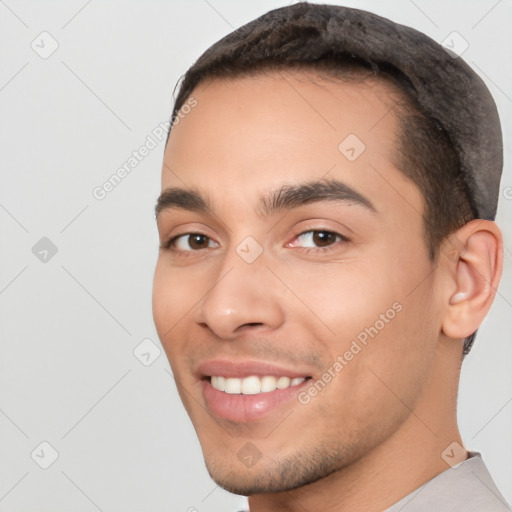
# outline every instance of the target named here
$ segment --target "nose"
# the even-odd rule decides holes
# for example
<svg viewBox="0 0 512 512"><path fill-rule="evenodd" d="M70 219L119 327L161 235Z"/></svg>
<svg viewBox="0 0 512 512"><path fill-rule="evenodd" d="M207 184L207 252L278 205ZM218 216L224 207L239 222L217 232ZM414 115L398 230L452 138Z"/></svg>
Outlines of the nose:
<svg viewBox="0 0 512 512"><path fill-rule="evenodd" d="M197 306L194 316L195 323L211 330L217 337L227 340L234 339L248 329L269 330L276 329L282 325L285 317L274 276L264 263L262 258L250 264L242 260L236 254L229 261L225 261L224 265L209 289Z"/></svg>

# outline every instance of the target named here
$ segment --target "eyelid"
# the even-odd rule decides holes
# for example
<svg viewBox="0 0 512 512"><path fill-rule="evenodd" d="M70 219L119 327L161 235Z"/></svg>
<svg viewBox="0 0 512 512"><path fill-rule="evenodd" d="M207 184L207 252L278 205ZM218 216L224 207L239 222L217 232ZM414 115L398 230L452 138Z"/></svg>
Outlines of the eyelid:
<svg viewBox="0 0 512 512"><path fill-rule="evenodd" d="M209 249L212 247L206 247L202 249L188 250L179 249L175 247L174 242L179 239L183 237L189 237L192 235L199 235L203 236L208 239L209 243L212 242L218 247L219 243L210 236L205 233L197 231L187 231L174 235L173 235L167 239L167 241L162 244L162 248L165 248L179 254L199 252L205 249Z"/></svg>
<svg viewBox="0 0 512 512"><path fill-rule="evenodd" d="M324 232L331 233L340 237L341 238L340 242L349 242L350 238L345 235L337 229L331 227L321 226L312 226L310 227L303 227L298 229L294 229L290 235L292 238L291 242L287 242L286 245L288 245L294 241L301 236L308 233L315 232Z"/></svg>
<svg viewBox="0 0 512 512"><path fill-rule="evenodd" d="M160 226L160 231L167 234L165 236L161 236L160 248L164 249L169 247L173 239L190 234L200 234L216 241L216 236L211 228L200 222L193 222L181 222L171 225L168 224Z"/></svg>
<svg viewBox="0 0 512 512"><path fill-rule="evenodd" d="M316 225L304 227L294 229L290 235L293 239L285 244L285 247L290 247L304 252L315 251L326 251L338 247L340 243L350 242L350 239L338 230L330 227ZM201 252L206 249L210 249L213 247L207 247L200 249L195 249L188 250L178 249L172 244L178 239L185 236L200 235L207 238L217 246L212 248L219 247L219 243L202 228L195 229L192 226L188 229L184 229L178 233L174 233L166 237L160 245L160 249L167 249L172 251L177 254L184 254L188 255ZM340 238L331 244L326 246L312 247L291 246L298 238L308 233L317 233L320 232L328 232Z"/></svg>

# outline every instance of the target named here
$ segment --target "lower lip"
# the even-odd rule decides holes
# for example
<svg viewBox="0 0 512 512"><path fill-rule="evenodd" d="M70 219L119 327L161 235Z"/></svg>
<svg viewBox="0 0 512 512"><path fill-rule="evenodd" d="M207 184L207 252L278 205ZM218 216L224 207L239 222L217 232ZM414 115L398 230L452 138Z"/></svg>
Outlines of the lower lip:
<svg viewBox="0 0 512 512"><path fill-rule="evenodd" d="M298 385L282 389L277 389L273 391L253 395L233 394L229 394L215 389L208 380L202 380L203 395L208 409L213 415L226 420L241 423L246 423L262 419L284 404L298 398L297 397L298 392L311 381L307 380Z"/></svg>

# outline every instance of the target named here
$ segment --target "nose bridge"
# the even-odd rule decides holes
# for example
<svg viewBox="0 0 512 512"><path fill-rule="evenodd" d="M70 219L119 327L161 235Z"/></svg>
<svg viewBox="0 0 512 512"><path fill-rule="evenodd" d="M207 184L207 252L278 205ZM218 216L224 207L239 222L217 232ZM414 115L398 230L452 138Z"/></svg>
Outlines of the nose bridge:
<svg viewBox="0 0 512 512"><path fill-rule="evenodd" d="M214 282L198 305L194 318L196 323L206 325L218 336L224 339L236 337L239 327L249 324L257 324L272 328L276 328L283 322L284 316L280 302L274 294L270 282L272 275L266 267L266 263L261 246L254 244L255 240L244 240L226 256L220 266Z"/></svg>

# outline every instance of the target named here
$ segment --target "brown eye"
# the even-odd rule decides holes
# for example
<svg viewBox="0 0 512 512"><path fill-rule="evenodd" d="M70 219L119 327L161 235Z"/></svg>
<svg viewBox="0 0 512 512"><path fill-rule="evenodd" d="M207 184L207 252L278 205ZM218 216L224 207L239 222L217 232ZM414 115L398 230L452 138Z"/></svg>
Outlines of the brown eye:
<svg viewBox="0 0 512 512"><path fill-rule="evenodd" d="M338 233L325 230L310 230L304 232L297 236L293 243L291 244L293 247L312 248L321 248L330 246L340 241L347 240L347 239Z"/></svg>
<svg viewBox="0 0 512 512"><path fill-rule="evenodd" d="M331 245L337 241L337 234L332 232L324 231L315 231L312 238L314 243L319 247Z"/></svg>
<svg viewBox="0 0 512 512"><path fill-rule="evenodd" d="M171 240L170 246L176 249L177 251L188 252L204 249L211 247L215 247L218 245L207 236L200 233L188 233L176 237Z"/></svg>
<svg viewBox="0 0 512 512"><path fill-rule="evenodd" d="M191 234L189 235L188 236L188 242L189 246L193 249L200 249L208 247L208 243L209 239L205 235L199 234Z"/></svg>

